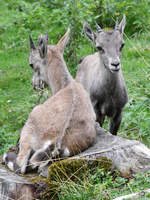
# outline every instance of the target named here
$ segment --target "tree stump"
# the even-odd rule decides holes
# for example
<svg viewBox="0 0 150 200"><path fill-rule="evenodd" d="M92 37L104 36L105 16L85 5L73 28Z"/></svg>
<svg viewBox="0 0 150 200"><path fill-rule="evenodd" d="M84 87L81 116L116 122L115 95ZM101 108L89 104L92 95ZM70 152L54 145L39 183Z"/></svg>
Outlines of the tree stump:
<svg viewBox="0 0 150 200"><path fill-rule="evenodd" d="M140 142L139 141L126 139L118 136L115 136L111 134L102 128L98 126L97 127L97 135L95 143L89 148L75 157L75 158L79 158L94 159L105 157L112 160L113 167L118 169L120 171L121 175L125 177L128 176L133 173L139 173L148 171L150 168L150 149Z"/></svg>
<svg viewBox="0 0 150 200"><path fill-rule="evenodd" d="M7 169L0 165L0 200L32 200L35 198L33 197L34 191L34 186L24 178L14 173L7 170Z"/></svg>

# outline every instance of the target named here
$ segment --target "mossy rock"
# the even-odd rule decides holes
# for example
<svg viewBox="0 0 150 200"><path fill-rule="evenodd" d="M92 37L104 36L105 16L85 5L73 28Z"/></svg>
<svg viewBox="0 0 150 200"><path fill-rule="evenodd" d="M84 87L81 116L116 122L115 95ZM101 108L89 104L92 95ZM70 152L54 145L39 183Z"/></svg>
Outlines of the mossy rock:
<svg viewBox="0 0 150 200"><path fill-rule="evenodd" d="M104 172L111 170L112 166L112 162L106 158L104 156L103 158L94 160L88 160L83 158L77 159L73 159L71 158L55 162L49 166L49 175L47 179L45 179L45 188L41 194L40 198L41 200L58 199L57 193L58 194L59 192L60 195L61 192L60 185L63 184L70 182L70 185L72 181L76 183L78 183L85 179L84 178L88 176L89 172L90 174L94 174L98 168L104 169Z"/></svg>

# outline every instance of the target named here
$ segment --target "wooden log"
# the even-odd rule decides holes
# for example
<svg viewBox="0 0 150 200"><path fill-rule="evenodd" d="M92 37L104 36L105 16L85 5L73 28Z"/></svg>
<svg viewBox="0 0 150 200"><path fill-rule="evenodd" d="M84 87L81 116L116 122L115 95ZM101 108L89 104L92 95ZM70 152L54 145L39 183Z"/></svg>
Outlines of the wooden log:
<svg viewBox="0 0 150 200"><path fill-rule="evenodd" d="M24 178L14 173L9 171L1 165L0 166L0 200L30 200L34 199L34 191L35 189L33 185Z"/></svg>
<svg viewBox="0 0 150 200"><path fill-rule="evenodd" d="M150 189L146 189L148 190L144 190L140 192L134 193L127 195L123 195L125 196L118 197L112 200L119 200L132 199L137 199L138 197L138 199L145 196L145 195L150 193Z"/></svg>
<svg viewBox="0 0 150 200"><path fill-rule="evenodd" d="M97 127L97 136L94 145L89 148L75 157L76 158L97 159L97 158L106 157L112 160L113 166L113 167L118 169L123 177L127 177L131 175L133 173L139 173L148 171L150 168L150 149L140 142L139 141L126 139L118 136L115 136L111 134L102 128L98 126Z"/></svg>

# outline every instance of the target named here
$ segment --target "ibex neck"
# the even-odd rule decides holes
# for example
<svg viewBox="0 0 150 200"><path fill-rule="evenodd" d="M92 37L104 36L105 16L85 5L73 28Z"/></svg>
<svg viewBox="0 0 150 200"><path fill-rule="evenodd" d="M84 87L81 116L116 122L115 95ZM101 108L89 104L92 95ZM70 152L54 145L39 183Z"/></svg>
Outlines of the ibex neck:
<svg viewBox="0 0 150 200"><path fill-rule="evenodd" d="M49 62L48 71L48 79L49 85L51 89L52 93L52 95L56 94L59 90L64 88L70 83L74 80L73 79L69 72L65 62L63 58L63 56L58 56L60 57L55 57L55 60L50 63Z"/></svg>

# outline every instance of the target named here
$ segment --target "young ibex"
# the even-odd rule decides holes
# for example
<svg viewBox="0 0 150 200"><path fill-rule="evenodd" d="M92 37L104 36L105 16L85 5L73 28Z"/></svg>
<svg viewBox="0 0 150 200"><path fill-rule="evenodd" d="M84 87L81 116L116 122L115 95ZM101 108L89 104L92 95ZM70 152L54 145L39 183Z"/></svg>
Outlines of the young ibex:
<svg viewBox="0 0 150 200"><path fill-rule="evenodd" d="M28 163L34 168L40 165L37 161L39 156L43 156L43 152L49 152L49 156L53 158L56 156L67 157L78 153L88 148L94 141L96 135L95 124L96 117L88 94L80 83L75 82L67 69L63 56L63 51L69 37L69 29L56 46L48 46L47 41L47 36L45 37L41 35L38 42L38 47L36 48L30 36L30 46L31 48L29 62L34 71L34 74L32 84L35 89L43 88L44 84L45 83L51 87L53 96L47 100L42 104L35 107L30 114L28 119L22 130L20 137L19 152L16 162L21 169L21 173L25 173Z"/></svg>
<svg viewBox="0 0 150 200"><path fill-rule="evenodd" d="M98 50L98 52L94 54L85 57L79 66L77 73L76 80L83 84L84 88L87 90L90 95L91 100L96 114L97 120L102 127L106 115L110 118L110 132L115 135L116 135L122 119L122 112L124 107L128 100L128 97L125 84L122 73L120 60L122 51L124 45L123 34L125 26L126 21L125 19L125 15L123 15L123 19L119 25L117 20L115 30L107 30L109 31L102 30L96 23L96 26L98 33L93 32L89 25L85 22L83 26L84 31L88 38L92 41L94 45Z"/></svg>

